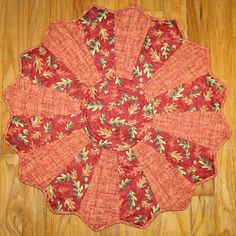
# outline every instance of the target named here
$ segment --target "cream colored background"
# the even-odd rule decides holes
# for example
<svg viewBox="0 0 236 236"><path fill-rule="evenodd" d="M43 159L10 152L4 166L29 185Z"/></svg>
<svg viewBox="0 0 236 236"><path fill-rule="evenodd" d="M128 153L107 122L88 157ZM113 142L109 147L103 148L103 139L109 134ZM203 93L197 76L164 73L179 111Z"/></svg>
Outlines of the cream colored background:
<svg viewBox="0 0 236 236"><path fill-rule="evenodd" d="M71 19L76 18L89 7L92 2L115 10L123 7L130 3L138 3L152 15L158 17L173 17L178 19L189 39L210 49L212 69L215 75L228 86L228 97L224 108L224 112L233 130L233 136L220 150L217 157L219 170L216 179L197 188L189 208L181 212L170 212L162 214L151 226L143 230L137 229L124 225L116 225L96 233L91 230L76 216L64 216L54 215L47 209L43 196L40 191L19 182L17 174L18 157L7 146L2 139L0 147L0 236L10 235L41 236L48 235L65 236L70 235L103 236L114 235L121 236L125 235L130 236L195 235L203 236L214 235L236 235L236 162L235 149L236 87L236 0L135 0L113 0L107 1L99 0L95 1L83 0L0 0L0 94L10 83L16 79L19 67L19 61L18 56L20 52L39 43L42 36L50 22L60 19ZM9 115L5 104L1 99L1 117L0 121L1 135L4 132Z"/></svg>

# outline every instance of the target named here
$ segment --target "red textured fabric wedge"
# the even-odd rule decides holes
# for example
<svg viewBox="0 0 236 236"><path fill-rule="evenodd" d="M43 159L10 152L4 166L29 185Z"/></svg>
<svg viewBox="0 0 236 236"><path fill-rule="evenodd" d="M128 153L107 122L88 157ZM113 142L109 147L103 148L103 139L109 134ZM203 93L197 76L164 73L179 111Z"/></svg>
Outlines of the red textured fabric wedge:
<svg viewBox="0 0 236 236"><path fill-rule="evenodd" d="M189 42L175 19L160 19L152 17L137 5L132 5L115 12L94 5L77 19L56 22L51 24L41 44L22 53L20 59L21 63L18 79L4 91L4 98L9 108L10 118L4 136L5 141L19 154L19 177L21 181L42 191L49 209L56 214L73 214L78 216L93 230L98 231L114 224L121 223L140 228L147 227L161 212L186 209L189 205L193 191L197 185L215 177L217 173L216 152L231 135L231 130L223 114L223 108L227 91L226 86L214 76L211 70L208 50L194 43Z"/></svg>

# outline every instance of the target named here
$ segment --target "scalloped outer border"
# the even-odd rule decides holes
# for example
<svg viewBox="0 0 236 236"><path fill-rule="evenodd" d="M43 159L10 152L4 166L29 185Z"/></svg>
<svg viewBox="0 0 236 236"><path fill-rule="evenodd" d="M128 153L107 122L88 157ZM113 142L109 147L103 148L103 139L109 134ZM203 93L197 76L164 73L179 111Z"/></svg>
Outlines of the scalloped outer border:
<svg viewBox="0 0 236 236"><path fill-rule="evenodd" d="M214 160L215 170L215 174L200 181L192 185L192 192L191 196L186 204L183 208L177 210L173 210L163 211L161 210L150 219L144 226L140 226L130 222L119 220L110 224L103 226L99 228L95 228L91 225L83 218L82 218L78 212L55 212L51 207L47 200L45 192L37 186L33 186L29 183L21 179L19 173L20 165L18 167L18 176L21 182L25 184L33 187L41 191L44 196L48 208L52 213L60 215L76 215L90 228L95 231L100 231L113 225L120 224L120 223L128 225L137 228L143 229L148 227L162 212L177 211L182 211L188 208L190 204L192 198L193 192L197 186L210 180L215 178L217 174L218 166L216 155L217 152L224 143L230 138L232 134L232 130L229 125L229 122L227 121L223 112L220 112L223 118L228 126L230 130L228 135L225 140L221 142L220 147L213 152L215 156ZM190 42L185 34L181 25L178 19L169 17L163 18L152 17L149 13L137 4L131 4L127 5L127 7L114 11L102 6L96 4L92 4L89 8L84 11L80 16L75 19L69 20L58 20L53 22L49 24L47 29L44 33L44 35L47 34L49 29L52 24L60 22L69 22L73 21L75 22L81 17L87 13L91 8L96 7L110 12L114 14L121 11L124 11L130 7L133 6L137 7L140 10L148 17L154 20L162 20L164 19L175 20L180 31L183 37L184 41ZM211 66L211 62L210 53L209 49L202 46L196 43L192 42L191 43L199 46L202 48L207 50L208 57L207 60L209 64L209 74L213 77L217 79L226 89L224 98L222 102L222 107L224 107L225 102L228 95L228 90L225 84L220 80L218 78L212 71ZM6 126L5 131L3 135L3 139L18 156L22 154L15 148L7 141L6 136L8 129L10 125L13 114L10 112L10 116ZM9 88L13 86L20 78L22 67L21 61L20 60L17 79L10 84L3 92L3 99L6 104L9 112L10 111L9 107L8 103L7 103L5 94ZM30 50L32 50L40 46L41 43L25 50L20 53L18 58L21 58L23 54ZM20 157L19 159L19 164L20 164Z"/></svg>

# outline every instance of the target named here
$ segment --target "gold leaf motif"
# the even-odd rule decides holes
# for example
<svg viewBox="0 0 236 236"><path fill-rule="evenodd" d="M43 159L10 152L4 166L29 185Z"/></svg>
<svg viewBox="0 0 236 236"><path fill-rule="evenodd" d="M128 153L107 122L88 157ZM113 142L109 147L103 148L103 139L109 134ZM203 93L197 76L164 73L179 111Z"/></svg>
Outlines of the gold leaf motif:
<svg viewBox="0 0 236 236"><path fill-rule="evenodd" d="M70 210L73 211L75 208L75 201L74 203L73 198L65 198L64 205L66 207Z"/></svg>
<svg viewBox="0 0 236 236"><path fill-rule="evenodd" d="M166 105L163 109L164 112L167 113L174 112L172 111L176 110L176 104L172 103L170 104L166 104Z"/></svg>
<svg viewBox="0 0 236 236"><path fill-rule="evenodd" d="M36 139L40 138L42 134L38 131L34 131L34 132L31 136L32 139Z"/></svg>
<svg viewBox="0 0 236 236"><path fill-rule="evenodd" d="M160 53L158 53L156 49L151 48L150 53L150 55L153 61L156 62L160 62Z"/></svg>
<svg viewBox="0 0 236 236"><path fill-rule="evenodd" d="M151 140L151 132L149 131L147 132L146 133L144 137L144 140L147 141Z"/></svg>
<svg viewBox="0 0 236 236"><path fill-rule="evenodd" d="M156 37L160 36L160 34L161 36L163 32L160 30L155 30L157 29L153 30L153 35Z"/></svg>
<svg viewBox="0 0 236 236"><path fill-rule="evenodd" d="M77 172L74 168L71 172L71 178L72 180L76 180L77 176Z"/></svg>
<svg viewBox="0 0 236 236"><path fill-rule="evenodd" d="M111 80L111 76L112 78L115 74L115 70L113 66L112 68L107 69L106 73L105 74L105 78L109 80L110 78Z"/></svg>
<svg viewBox="0 0 236 236"><path fill-rule="evenodd" d="M33 127L39 127L42 122L42 117L40 116L36 116L31 118L31 123Z"/></svg>
<svg viewBox="0 0 236 236"><path fill-rule="evenodd" d="M170 156L175 160L178 162L183 162L183 156L179 153L176 151L174 151L170 153Z"/></svg>
<svg viewBox="0 0 236 236"><path fill-rule="evenodd" d="M136 104L131 105L128 109L128 111L129 115L133 115L138 113L137 112L140 108L140 104L134 103Z"/></svg>
<svg viewBox="0 0 236 236"><path fill-rule="evenodd" d="M46 51L44 47L40 46L38 50L40 55L43 56L46 54Z"/></svg>
<svg viewBox="0 0 236 236"><path fill-rule="evenodd" d="M210 109L206 106L208 105L202 105L204 106L200 107L200 111L205 112L203 111L208 111Z"/></svg>
<svg viewBox="0 0 236 236"><path fill-rule="evenodd" d="M86 166L82 168L82 172L84 177L88 177L91 173L93 169L94 166L87 164L86 165Z"/></svg>
<svg viewBox="0 0 236 236"><path fill-rule="evenodd" d="M138 189L144 188L146 185L147 181L144 175L143 177L139 179L136 185Z"/></svg>
<svg viewBox="0 0 236 236"><path fill-rule="evenodd" d="M213 93L211 88L209 88L207 92L203 94L204 96L205 101L211 101L213 96Z"/></svg>
<svg viewBox="0 0 236 236"><path fill-rule="evenodd" d="M124 142L121 143L123 144L116 144L117 147L113 149L115 150L118 151L121 151L126 150L130 148L130 145L128 143Z"/></svg>
<svg viewBox="0 0 236 236"><path fill-rule="evenodd" d="M53 76L53 72L49 71L44 71L42 74L42 76L46 77L44 78L49 78Z"/></svg>
<svg viewBox="0 0 236 236"><path fill-rule="evenodd" d="M183 100L185 104L190 105L193 103L192 99L186 96L185 96L181 99Z"/></svg>
<svg viewBox="0 0 236 236"><path fill-rule="evenodd" d="M142 203L142 207L148 209L148 208L152 208L152 204L146 200L143 200Z"/></svg>
<svg viewBox="0 0 236 236"><path fill-rule="evenodd" d="M99 33L99 37L100 36L102 40L106 41L108 39L108 35L107 30L106 28L101 28Z"/></svg>
<svg viewBox="0 0 236 236"><path fill-rule="evenodd" d="M97 92L96 88L92 87L91 86L88 90L89 96L93 98L94 100L97 94Z"/></svg>
<svg viewBox="0 0 236 236"><path fill-rule="evenodd" d="M98 134L104 138L108 138L112 136L112 130L105 128L101 128L98 130Z"/></svg>
<svg viewBox="0 0 236 236"><path fill-rule="evenodd" d="M41 73L42 69L42 58L35 56L34 63L32 64L36 67L36 71L39 73Z"/></svg>

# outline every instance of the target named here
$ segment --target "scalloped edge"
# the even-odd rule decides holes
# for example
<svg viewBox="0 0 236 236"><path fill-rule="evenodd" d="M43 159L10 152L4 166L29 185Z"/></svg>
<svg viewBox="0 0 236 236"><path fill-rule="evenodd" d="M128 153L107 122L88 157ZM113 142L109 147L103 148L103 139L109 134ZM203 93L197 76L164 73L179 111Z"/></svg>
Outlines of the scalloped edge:
<svg viewBox="0 0 236 236"><path fill-rule="evenodd" d="M44 197L47 204L48 209L54 214L61 215L75 215L79 217L81 221L87 225L91 229L95 231L100 231L113 225L119 224L123 224L131 226L135 228L143 229L148 227L160 214L165 212L180 211L187 209L190 205L191 200L193 196L194 191L197 186L215 178L218 172L217 152L222 146L232 135L232 130L230 126L228 121L227 121L223 112L220 112L223 119L231 131L224 141L223 140L219 148L212 152L214 156L214 161L213 161L215 168L215 174L197 182L192 185L191 196L188 200L183 208L175 210L174 209L168 210L161 210L148 221L144 226L140 226L128 221L120 220L107 225L103 226L99 228L95 228L91 225L83 218L82 218L78 212L55 212L50 206L46 196L45 189L41 189L37 186L33 185L26 181L22 180L19 174L20 164L20 157L22 152L19 151L10 144L6 139L7 132L10 125L13 114L10 113L10 116L3 134L3 139L18 156L19 159L18 164L18 177L21 182L25 184L35 188L41 191ZM199 46L207 51L209 67L209 74L218 80L225 88L225 95L222 102L222 110L228 95L228 91L227 87L224 82L219 79L215 75L212 71L211 64L210 51L208 48L204 47L199 44L194 42L190 42L185 34L181 25L177 18L168 18L170 17L162 18L158 18L151 15L147 11L137 4L130 4L125 7L115 11L99 5L97 4L92 4L89 8L84 11L80 16L75 19L67 20L57 20L49 24L47 28L43 33L42 41L45 34L47 34L51 26L56 23L63 22L75 22L87 13L91 8L96 7L100 9L103 9L114 14L118 12L126 10L131 7L135 7L145 15L153 20L175 20L176 23L182 35L185 42L189 42ZM22 55L29 51L42 46L42 42L24 50L18 55L19 61L19 67L17 79L10 83L3 91L3 100L6 104L9 112L9 106L6 100L6 91L15 84L18 79L20 78L22 67L21 59Z"/></svg>

